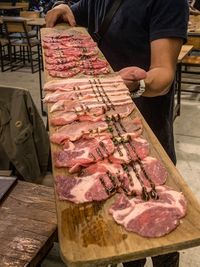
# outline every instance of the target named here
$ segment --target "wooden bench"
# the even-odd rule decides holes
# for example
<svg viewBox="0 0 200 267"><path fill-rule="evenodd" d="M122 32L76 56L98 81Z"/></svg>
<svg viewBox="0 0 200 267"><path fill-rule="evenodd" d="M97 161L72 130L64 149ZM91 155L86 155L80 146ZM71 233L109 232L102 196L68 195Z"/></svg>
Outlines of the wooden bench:
<svg viewBox="0 0 200 267"><path fill-rule="evenodd" d="M52 247L54 242L57 238L57 223L55 206L54 193L52 188L26 182L18 181L17 183L9 194L0 204L0 266L17 267L21 267L25 266L34 267L39 265Z"/></svg>

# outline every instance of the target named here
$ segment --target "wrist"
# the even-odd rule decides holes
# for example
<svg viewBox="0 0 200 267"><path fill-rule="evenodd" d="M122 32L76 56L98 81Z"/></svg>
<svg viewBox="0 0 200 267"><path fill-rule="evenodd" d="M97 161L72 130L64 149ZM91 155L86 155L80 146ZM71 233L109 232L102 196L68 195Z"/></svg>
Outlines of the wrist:
<svg viewBox="0 0 200 267"><path fill-rule="evenodd" d="M145 82L143 79L139 81L139 84L137 89L131 92L131 97L133 98L137 98L141 96L143 96L141 95L145 92L146 88Z"/></svg>

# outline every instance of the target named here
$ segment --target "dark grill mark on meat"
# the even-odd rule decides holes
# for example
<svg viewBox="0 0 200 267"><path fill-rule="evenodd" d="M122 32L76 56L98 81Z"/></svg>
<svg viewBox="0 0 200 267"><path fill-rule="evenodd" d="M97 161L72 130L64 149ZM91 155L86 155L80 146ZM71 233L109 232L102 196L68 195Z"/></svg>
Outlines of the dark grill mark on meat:
<svg viewBox="0 0 200 267"><path fill-rule="evenodd" d="M108 177L112 183L115 188L117 188L116 178L117 180L117 178L108 171L106 172L108 173L106 173Z"/></svg>
<svg viewBox="0 0 200 267"><path fill-rule="evenodd" d="M130 145L135 154L137 158L137 161L136 162L140 165L141 169L144 174L145 178L149 181L150 184L152 189L150 193L151 198L156 199L158 199L158 195L155 188L155 185L152 180L146 172L146 171L141 161L140 157L139 157L133 144L130 136L128 136L129 145Z"/></svg>
<svg viewBox="0 0 200 267"><path fill-rule="evenodd" d="M105 145L101 140L100 143L99 143L102 149L105 151L108 156L109 154L109 153Z"/></svg>
<svg viewBox="0 0 200 267"><path fill-rule="evenodd" d="M148 192L147 191L146 187L145 187L143 182L139 175L139 174L135 165L135 162L131 161L130 164L134 171L136 176L140 183L142 187L142 199L146 201L148 201L150 198L150 196Z"/></svg>
<svg viewBox="0 0 200 267"><path fill-rule="evenodd" d="M110 106L108 104L106 100L108 100L106 96L105 95L101 93L101 91L98 86L97 86L95 82L94 81L94 85L93 83L90 79L89 82L90 82L93 92L95 92L95 97L97 94L97 97L99 97L100 95L100 102L103 102L106 106L108 111L109 109L110 111ZM97 98L98 102L99 101L98 98ZM97 89L97 93L96 91Z"/></svg>
<svg viewBox="0 0 200 267"><path fill-rule="evenodd" d="M136 156L137 160L136 162L140 165L141 169L144 174L145 177L149 182L152 189L150 193L151 198L156 199L158 199L158 195L155 188L155 185L152 180L146 172L139 156L138 155L134 146L131 139L131 136L128 136L128 142L131 147L133 151ZM120 138L121 137L123 139L121 136L120 131L117 124L115 123L118 123L123 131L123 132L127 132L121 121L121 120L120 116L117 116L117 120L113 115L112 118L114 122L113 125L114 125L117 132ZM143 183L143 182L139 176L138 172L136 175L141 184L142 181L142 193L143 197L147 200L149 200L149 195ZM130 156L129 150L128 149L124 141L122 141L122 143L127 152L128 156ZM134 173L135 171L136 167L135 169L134 167Z"/></svg>
<svg viewBox="0 0 200 267"><path fill-rule="evenodd" d="M91 80L89 80L89 82L91 86L93 92L98 102L101 102L101 99L99 99L99 94L96 93L98 92L96 92L94 87L91 82ZM103 103L106 104L104 99L102 99Z"/></svg>
<svg viewBox="0 0 200 267"><path fill-rule="evenodd" d="M104 159L104 156L99 147L97 147L96 150L97 154L101 157L100 158Z"/></svg>
<svg viewBox="0 0 200 267"><path fill-rule="evenodd" d="M109 98L105 90L104 89L104 88L100 80L101 79L97 79L97 82L95 79L94 82L95 84L97 89L98 89L99 92L101 90L109 103L111 104L111 107L114 111L115 109L115 107L112 102Z"/></svg>
<svg viewBox="0 0 200 267"><path fill-rule="evenodd" d="M126 141L121 135L121 129L124 133L128 133L127 132L121 121L120 115L118 114L117 113L117 118L113 115L111 118L107 117L106 118L107 123L109 124L109 127L111 127L111 122L114 127L117 133L121 140L121 142L119 142L113 137L115 146L117 146L117 149L119 153L119 155L123 154L120 149L119 144L121 143L125 149L130 160L130 164L134 171L139 182L140 182L142 189L142 198L147 201L151 198L154 199L158 199L158 195L155 188L155 185L152 180L146 172L139 156L138 155L134 146L131 139L131 136L128 136L128 140ZM151 190L148 194L146 187L145 187L143 182L139 175L139 174L135 166L137 162L141 168L142 172L143 172L145 177L149 182L151 187ZM134 163L131 158L130 152L126 144L127 143L128 143L133 151L137 159ZM127 174L129 178L130 184L132 183L132 179L129 173L128 169L126 169Z"/></svg>
<svg viewBox="0 0 200 267"><path fill-rule="evenodd" d="M110 188L108 188L105 182L103 177L100 176L99 179L101 183L105 189L106 193L109 195L111 195L112 194L116 191L114 186Z"/></svg>
<svg viewBox="0 0 200 267"><path fill-rule="evenodd" d="M94 161L96 161L96 157L94 156L95 155L90 152L89 155Z"/></svg>

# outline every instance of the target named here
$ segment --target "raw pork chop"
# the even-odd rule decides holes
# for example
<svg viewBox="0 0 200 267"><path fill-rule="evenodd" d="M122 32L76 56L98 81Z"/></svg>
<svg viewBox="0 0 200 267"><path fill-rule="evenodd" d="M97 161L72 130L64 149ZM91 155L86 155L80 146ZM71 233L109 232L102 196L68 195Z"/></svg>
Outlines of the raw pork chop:
<svg viewBox="0 0 200 267"><path fill-rule="evenodd" d="M112 88L110 87L117 89L122 86L126 88L122 79L120 76L113 75L105 78L92 79L91 77L90 79L86 78L75 78L68 80L70 79L64 79L56 81L52 81L45 83L44 88L44 90L52 91L61 90L71 91L75 87L80 88L80 90L91 89L92 87L92 85L99 86L97 85L101 85L107 89L107 87Z"/></svg>
<svg viewBox="0 0 200 267"><path fill-rule="evenodd" d="M119 163L128 163L132 160L137 160L138 158L142 159L148 156L149 154L149 143L145 139L140 137L134 138L135 137L130 135L132 140L132 144L134 145L135 149L135 150L132 149L129 143L127 143L121 144L121 140L116 140L116 146L117 148L114 154L109 157L112 162ZM136 154L135 152L136 150Z"/></svg>
<svg viewBox="0 0 200 267"><path fill-rule="evenodd" d="M163 236L169 233L175 229L180 223L180 219L186 215L186 201L182 193L176 191L168 187L164 186L159 186L155 189L157 189L159 196L159 200L152 200L145 202L139 198L135 198L129 199L124 195L122 194L117 198L115 202L111 207L109 211L112 215L115 221L119 224L123 225L127 231L134 232L142 236L147 237L158 237Z"/></svg>
<svg viewBox="0 0 200 267"><path fill-rule="evenodd" d="M60 200L67 200L71 201L75 203L81 203L95 201L101 201L106 199L113 195L116 191L120 183L120 179L124 179L125 174L121 166L117 164L111 164L106 161L102 161L92 165L85 169L81 177L73 176L56 176L56 190ZM111 176L116 175L119 177L114 182L108 177L113 177Z"/></svg>
<svg viewBox="0 0 200 267"><path fill-rule="evenodd" d="M89 111L85 110L79 111L81 112L73 111L75 112L69 111L70 112L62 111L58 111L53 113L53 115L50 120L51 125L55 126L59 126L68 124L76 120L79 121L94 121L92 122L101 121L105 121L107 117L116 116L116 113L122 118L126 117L131 114L134 109L134 105L130 104L126 105L123 105L115 107L115 110L110 110L105 113L105 111L102 107L94 108L90 109Z"/></svg>
<svg viewBox="0 0 200 267"><path fill-rule="evenodd" d="M91 131L100 132L101 132L107 129L108 127L107 123L105 122L100 121L98 122L90 122L89 124L86 120L86 122L76 122L60 127L57 132L52 134L50 138L50 139L52 143L61 144L66 140L69 140L74 141L79 139L84 134L90 133Z"/></svg>
<svg viewBox="0 0 200 267"><path fill-rule="evenodd" d="M65 167L70 168L69 171L71 173L77 172L79 171L81 166L86 166L91 163L93 162L97 162L107 157L114 152L114 145L111 139L110 138L109 134L105 134L103 135L96 135L96 137L91 137L87 135L84 136L80 139L74 142L68 141L66 142L64 146L64 150L58 152L54 152L54 159L55 167Z"/></svg>
<svg viewBox="0 0 200 267"><path fill-rule="evenodd" d="M107 123L103 121L92 122L85 121L81 121L83 122L74 122L70 124L60 127L57 132L53 133L50 138L51 142L57 144L62 144L67 140L73 141L77 140L82 137L83 134L86 134L91 132L96 133L106 131L112 131L112 134L116 134L115 130L110 128L110 127ZM142 125L140 119L136 118L132 119L128 117L129 118L122 119L121 121L124 126L127 130L127 135L134 134L134 137L137 137L141 135L142 131Z"/></svg>

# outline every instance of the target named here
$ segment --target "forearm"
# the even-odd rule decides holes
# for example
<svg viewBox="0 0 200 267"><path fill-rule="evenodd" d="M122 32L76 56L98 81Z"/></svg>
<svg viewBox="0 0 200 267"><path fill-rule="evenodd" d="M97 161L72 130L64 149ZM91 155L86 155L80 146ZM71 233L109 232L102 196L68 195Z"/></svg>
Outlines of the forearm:
<svg viewBox="0 0 200 267"><path fill-rule="evenodd" d="M171 69L164 67L156 67L151 69L147 72L147 76L145 79L146 90L143 96L149 97L153 97L162 95L166 94L169 90L173 82L175 74L175 68L173 69L172 67Z"/></svg>

